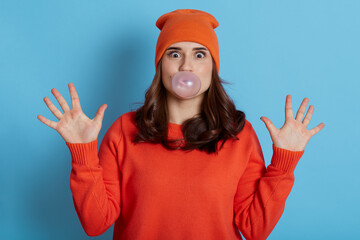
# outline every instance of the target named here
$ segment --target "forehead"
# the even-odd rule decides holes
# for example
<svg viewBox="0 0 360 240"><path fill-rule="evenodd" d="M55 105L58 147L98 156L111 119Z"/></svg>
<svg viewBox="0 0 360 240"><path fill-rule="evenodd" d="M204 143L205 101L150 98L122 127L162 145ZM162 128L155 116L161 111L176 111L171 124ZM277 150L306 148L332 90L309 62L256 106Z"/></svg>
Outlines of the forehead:
<svg viewBox="0 0 360 240"><path fill-rule="evenodd" d="M202 47L208 49L205 46L199 43L195 42L183 41L185 42L180 42L174 43L168 47L172 47L187 48L197 48Z"/></svg>

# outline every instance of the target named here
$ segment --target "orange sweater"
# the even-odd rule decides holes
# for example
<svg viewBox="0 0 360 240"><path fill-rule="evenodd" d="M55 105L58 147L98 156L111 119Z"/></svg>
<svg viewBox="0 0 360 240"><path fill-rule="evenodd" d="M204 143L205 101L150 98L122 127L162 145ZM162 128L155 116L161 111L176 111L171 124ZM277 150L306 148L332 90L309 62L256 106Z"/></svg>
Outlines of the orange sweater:
<svg viewBox="0 0 360 240"><path fill-rule="evenodd" d="M260 144L252 125L246 120L244 128L237 136L241 140L227 140L217 156L196 150L187 153L181 150L167 150L160 144L140 143L135 145L130 141L136 132L133 119L135 112L129 112L119 117L112 125L106 133L97 153L97 140L89 143L66 143L70 150L72 158L72 167L70 182L75 208L85 232L90 236L101 235L115 222L113 239L132 240L168 240L201 239L212 240L242 239L239 230L246 239L265 239L271 232L282 215L286 201L294 182L294 169L304 151L290 151L273 146L273 154L270 165L266 168ZM182 137L181 125L169 123L169 138Z"/></svg>

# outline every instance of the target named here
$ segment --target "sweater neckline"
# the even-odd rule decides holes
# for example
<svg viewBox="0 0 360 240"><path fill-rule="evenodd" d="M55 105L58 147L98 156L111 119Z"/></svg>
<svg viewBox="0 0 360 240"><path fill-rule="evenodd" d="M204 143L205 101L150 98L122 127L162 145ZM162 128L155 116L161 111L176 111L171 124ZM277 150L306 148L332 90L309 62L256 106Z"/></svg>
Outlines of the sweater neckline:
<svg viewBox="0 0 360 240"><path fill-rule="evenodd" d="M182 125L181 124L171 123L173 122L168 122L168 133L169 137L177 137L175 138L179 137L183 137L182 129Z"/></svg>
<svg viewBox="0 0 360 240"><path fill-rule="evenodd" d="M169 126L177 127L181 127L183 125L179 124L170 122L168 122Z"/></svg>

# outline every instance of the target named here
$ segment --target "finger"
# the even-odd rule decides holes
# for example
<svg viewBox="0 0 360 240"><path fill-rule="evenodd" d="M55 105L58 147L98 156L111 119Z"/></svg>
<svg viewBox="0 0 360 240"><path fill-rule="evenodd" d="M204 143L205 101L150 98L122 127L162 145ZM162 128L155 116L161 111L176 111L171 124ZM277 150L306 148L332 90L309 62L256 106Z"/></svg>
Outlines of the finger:
<svg viewBox="0 0 360 240"><path fill-rule="evenodd" d="M79 99L77 92L73 83L69 83L68 87L69 87L70 94L72 103L72 108L75 109L77 109L75 108L81 109L81 107Z"/></svg>
<svg viewBox="0 0 360 240"><path fill-rule="evenodd" d="M57 100L64 112L64 113L68 111L70 111L70 109L67 103L60 93L59 93L54 87L51 91Z"/></svg>
<svg viewBox="0 0 360 240"><path fill-rule="evenodd" d="M291 95L287 95L286 97L285 110L285 122L286 120L286 119L291 118L293 118L292 103L292 97Z"/></svg>
<svg viewBox="0 0 360 240"><path fill-rule="evenodd" d="M40 115L38 115L37 118L43 123L52 128L56 130L57 123L46 118Z"/></svg>
<svg viewBox="0 0 360 240"><path fill-rule="evenodd" d="M304 121L303 119L303 124L307 127L310 121L314 111L314 106L312 105L310 105L307 113L305 116Z"/></svg>
<svg viewBox="0 0 360 240"><path fill-rule="evenodd" d="M45 96L44 101L45 102L47 106L50 110L55 116L58 120L59 119L62 117L62 114L50 100L47 96L46 98Z"/></svg>
<svg viewBox="0 0 360 240"><path fill-rule="evenodd" d="M103 104L98 110L96 114L96 115L93 120L96 122L100 122L101 123L103 119L105 110L107 108L107 104Z"/></svg>
<svg viewBox="0 0 360 240"><path fill-rule="evenodd" d="M319 125L310 130L310 132L311 136L312 136L316 134L321 130L324 128L325 124L324 123L320 123Z"/></svg>
<svg viewBox="0 0 360 240"><path fill-rule="evenodd" d="M301 121L304 115L306 108L307 105L309 100L308 98L304 98L297 112L296 118L295 118L296 120Z"/></svg>
<svg viewBox="0 0 360 240"><path fill-rule="evenodd" d="M271 120L265 117L261 117L260 119L265 123L265 125L269 132L271 136L277 135L276 134L277 129L278 130L271 121Z"/></svg>

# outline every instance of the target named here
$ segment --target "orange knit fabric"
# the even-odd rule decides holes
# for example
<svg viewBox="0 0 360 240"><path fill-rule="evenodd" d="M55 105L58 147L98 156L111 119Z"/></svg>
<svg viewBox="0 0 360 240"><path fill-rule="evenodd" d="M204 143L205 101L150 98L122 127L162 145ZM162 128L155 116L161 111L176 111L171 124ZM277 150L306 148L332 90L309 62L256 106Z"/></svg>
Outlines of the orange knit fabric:
<svg viewBox="0 0 360 240"><path fill-rule="evenodd" d="M242 239L239 230L246 239L266 239L273 229L283 213L285 203L294 183L294 170L304 151L296 152L278 148L273 145L273 154L270 165L266 169L260 144L252 126L247 119L244 128L237 136L241 140L228 140L217 156L199 151L186 152L179 150L172 151L166 149L160 144L140 143L135 145L130 141L136 132L133 119L135 112L129 112L119 117L106 133L97 152L97 140L89 143L66 143L70 150L72 158L72 167L70 185L77 214L86 233L90 236L101 235L115 222L113 239L132 240L180 240L189 239L224 240ZM169 123L169 138L182 136L181 125Z"/></svg>
<svg viewBox="0 0 360 240"><path fill-rule="evenodd" d="M219 24L215 17L208 13L200 10L190 9L180 9L164 14L157 19L156 25L161 31L157 40L155 58L155 69L157 69L160 60L167 47L174 43L185 41L196 42L201 44L208 48L215 62L218 74L220 68L218 40L214 30Z"/></svg>

